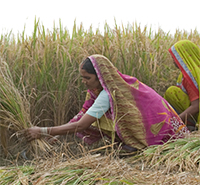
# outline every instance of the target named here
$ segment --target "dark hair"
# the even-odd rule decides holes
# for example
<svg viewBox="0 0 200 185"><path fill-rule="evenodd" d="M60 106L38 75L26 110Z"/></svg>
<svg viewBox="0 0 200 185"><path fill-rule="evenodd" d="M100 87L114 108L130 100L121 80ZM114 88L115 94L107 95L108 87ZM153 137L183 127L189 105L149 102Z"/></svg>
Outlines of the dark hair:
<svg viewBox="0 0 200 185"><path fill-rule="evenodd" d="M95 74L97 76L96 72L94 68L90 59L88 58L86 58L81 64L81 69L87 70L85 71L90 74Z"/></svg>

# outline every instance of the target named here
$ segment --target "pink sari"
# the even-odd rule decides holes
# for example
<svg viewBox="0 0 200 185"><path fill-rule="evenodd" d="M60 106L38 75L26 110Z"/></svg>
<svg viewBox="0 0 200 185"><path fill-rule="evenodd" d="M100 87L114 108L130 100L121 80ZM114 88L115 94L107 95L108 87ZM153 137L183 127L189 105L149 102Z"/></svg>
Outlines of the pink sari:
<svg viewBox="0 0 200 185"><path fill-rule="evenodd" d="M164 98L159 95L152 89L135 78L127 75L121 74L106 57L99 55L93 55L89 57L95 69L100 82L103 88L108 93L110 104L110 109L105 116L109 119L111 119L115 133L121 141L123 143L128 146L139 149L145 148L146 146L162 144L170 139L175 139L184 137L185 134L189 133L186 127L177 114ZM91 126L83 132L77 133L77 136L83 139L87 143L91 144L96 141L102 138L101 128ZM88 90L87 97L82 109L70 122L78 121L94 102L98 95L93 91Z"/></svg>

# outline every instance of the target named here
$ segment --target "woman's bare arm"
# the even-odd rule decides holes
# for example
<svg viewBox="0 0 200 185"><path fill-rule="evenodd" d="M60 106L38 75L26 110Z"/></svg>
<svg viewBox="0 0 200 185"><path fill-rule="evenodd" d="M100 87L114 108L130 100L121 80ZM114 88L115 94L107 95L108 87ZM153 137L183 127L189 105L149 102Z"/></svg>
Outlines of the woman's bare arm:
<svg viewBox="0 0 200 185"><path fill-rule="evenodd" d="M96 121L97 118L91 116L87 114L84 114L82 118L78 121L77 122L69 123L59 126L49 127L45 128L47 129L47 134L50 135L54 136L57 135L63 135L68 133L72 133L82 131L89 127L92 123ZM31 140L40 138L42 135L42 129L45 129L42 127L33 127L26 130L26 137L28 141L32 141Z"/></svg>
<svg viewBox="0 0 200 185"><path fill-rule="evenodd" d="M82 131L89 127L92 123L96 121L97 118L91 116L87 114L84 114L82 118L77 122L69 123L59 126L52 127L48 128L48 133L53 136L56 135L63 135L68 133L72 133Z"/></svg>
<svg viewBox="0 0 200 185"><path fill-rule="evenodd" d="M183 112L179 115L181 119L185 122L186 118L189 118L193 116L199 112L199 99L195 99L197 100L192 101L190 106Z"/></svg>

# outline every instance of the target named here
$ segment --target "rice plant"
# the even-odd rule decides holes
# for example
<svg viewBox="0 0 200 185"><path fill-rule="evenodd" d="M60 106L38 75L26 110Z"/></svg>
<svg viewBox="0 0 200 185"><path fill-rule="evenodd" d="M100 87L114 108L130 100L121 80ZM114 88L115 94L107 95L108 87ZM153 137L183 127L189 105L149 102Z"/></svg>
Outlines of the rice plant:
<svg viewBox="0 0 200 185"><path fill-rule="evenodd" d="M14 151L20 152L25 150L29 146L24 137L24 130L30 127L33 126L30 119L30 108L28 100L26 98L26 93L19 91L13 82L12 76L10 72L8 64L0 57L0 118L1 144L6 155L8 155L8 152L15 153ZM48 145L42 140L37 140L32 142L31 148L35 152L41 149L45 150L46 146L48 149ZM17 150L21 147L21 151ZM38 145L40 146L38 149Z"/></svg>
<svg viewBox="0 0 200 185"><path fill-rule="evenodd" d="M39 20L35 20L33 27L33 35L28 37L25 34L25 27L23 32L14 37L11 32L0 37L0 54L5 62L1 62L1 74L0 78L1 82L0 86L1 108L0 122L1 126L1 141L0 145L6 152L11 151L17 150L16 153L20 153L22 149L16 147L15 137L21 137L20 131L31 126L49 126L60 125L68 122L80 110L85 98L85 89L79 78L79 63L88 56L94 54L102 54L109 58L112 63L123 73L137 77L141 81L154 89L162 96L166 89L175 82L179 72L175 67L167 49L180 39L190 39L198 45L200 45L200 40L199 33L195 30L189 33L184 31L177 30L175 34L166 33L161 29L154 31L146 27L142 29L139 24L135 23L126 25L116 25L113 29L106 23L102 34L98 28L94 33L92 30L92 26L86 31L82 24L78 26L75 21L72 36L63 26L60 19L59 29L54 26L53 30L46 29L41 25ZM142 169L146 166L158 168L159 165L167 166L165 172L169 172L174 169L185 171L192 169L198 169L198 147L193 147L198 144L198 140L195 136L193 140L188 138L161 146L153 146L149 148L141 155L143 159L139 168ZM154 182L165 182L162 169L158 178L152 171L146 176L142 177L143 169L133 172L127 167L131 173L127 175L123 174L124 178L104 169L100 169L112 175L108 176L97 170L92 164L86 168L72 167L66 169L60 168L68 174L70 169L76 170L68 176L51 169L47 170L49 177L45 174L37 173L37 169L34 168L35 177L31 171L28 175L34 181L48 182L48 178L52 179L56 182L63 182L71 180L72 183L88 181L87 177L90 177L91 183L96 182L109 183L119 181L123 184L145 182L145 180L154 178ZM17 176L21 178L25 171L18 170L19 174L10 172L6 169L3 174L7 173L10 179ZM52 152L48 145L38 143L34 143L38 146L42 148L42 146ZM173 178L182 178L182 176L171 176L168 182L173 182ZM91 169L96 172L93 174L89 174ZM54 172L58 175L53 179ZM100 160L105 160L105 158L101 158L96 157ZM25 146L18 142L18 146ZM12 138L9 144L7 139ZM74 141L74 135L70 138ZM111 168L110 165L104 168ZM181 153L178 150L185 151Z"/></svg>

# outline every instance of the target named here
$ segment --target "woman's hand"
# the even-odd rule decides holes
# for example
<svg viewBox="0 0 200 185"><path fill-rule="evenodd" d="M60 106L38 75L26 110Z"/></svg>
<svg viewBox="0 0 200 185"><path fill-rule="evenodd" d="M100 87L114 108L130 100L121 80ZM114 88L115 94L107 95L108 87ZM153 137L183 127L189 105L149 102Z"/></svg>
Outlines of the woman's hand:
<svg viewBox="0 0 200 185"><path fill-rule="evenodd" d="M30 128L26 130L25 131L25 136L28 141L32 141L32 140L41 138L43 136L50 136L63 135L68 133L72 133L82 131L88 128L91 124L97 120L98 119L94 117L87 114L84 114L82 118L79 121L68 124L68 123L63 125L51 127L37 127L37 126ZM54 142L53 140L52 142Z"/></svg>
<svg viewBox="0 0 200 185"><path fill-rule="evenodd" d="M41 128L36 126L31 128L30 128L25 131L25 136L28 141L32 141L32 140L41 138L42 134L41 136Z"/></svg>
<svg viewBox="0 0 200 185"><path fill-rule="evenodd" d="M183 112L180 114L179 115L179 116L182 120L184 123L186 120L186 118L190 118L190 116L193 120L193 116L199 112L199 99L195 99L197 100L192 101L190 106Z"/></svg>

